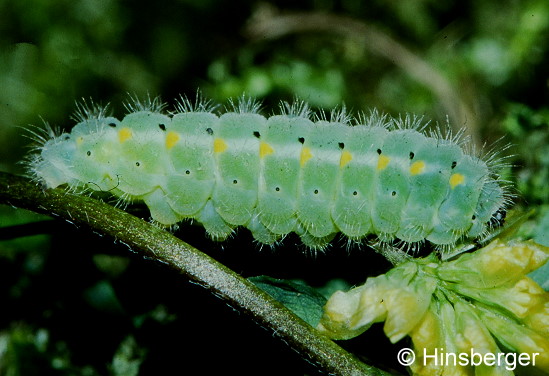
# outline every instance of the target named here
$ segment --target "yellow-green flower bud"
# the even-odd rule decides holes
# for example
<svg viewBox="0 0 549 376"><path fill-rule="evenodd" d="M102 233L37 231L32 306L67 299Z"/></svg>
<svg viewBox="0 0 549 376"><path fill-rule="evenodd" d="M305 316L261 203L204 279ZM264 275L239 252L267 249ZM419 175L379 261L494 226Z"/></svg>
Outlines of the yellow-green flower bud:
<svg viewBox="0 0 549 376"><path fill-rule="evenodd" d="M441 264L437 270L438 276L443 280L477 288L492 288L516 281L528 273L544 264L549 258L549 249L530 240L524 242L520 241L505 243L497 239L485 247L475 252L463 255L456 260Z"/></svg>
<svg viewBox="0 0 549 376"><path fill-rule="evenodd" d="M492 305L512 313L518 318L524 318L532 312L538 309L548 298L548 294L535 282L526 276L517 281L501 286L495 288L481 289L459 284L448 285L448 287L462 295L469 297L488 305Z"/></svg>
<svg viewBox="0 0 549 376"><path fill-rule="evenodd" d="M437 280L427 275L413 279L409 285L402 286L398 286L390 291L386 298L387 300L387 316L384 327L384 332L392 343L396 343L410 332L421 320L425 314L430 304L432 295L437 285Z"/></svg>
<svg viewBox="0 0 549 376"><path fill-rule="evenodd" d="M453 303L456 314L456 325L457 333L455 341L461 354L479 354L478 356L472 355L469 361L475 364L475 376L510 376L514 373L507 368L505 362L496 362L495 359L503 353L497 345L490 333L479 317L476 313L473 305L461 300L457 300ZM490 362L493 357L494 361Z"/></svg>
<svg viewBox="0 0 549 376"><path fill-rule="evenodd" d="M373 323L385 320L384 331L392 342L396 342L408 334L422 318L429 306L432 294L437 285L436 279L428 275L417 276L418 266L414 261L395 268L385 275L371 278L362 286L353 289L346 293L339 291L333 294L326 304L323 316L318 328L336 339L352 338L368 329Z"/></svg>
<svg viewBox="0 0 549 376"><path fill-rule="evenodd" d="M544 295L545 297L544 301L530 311L530 314L524 318L523 322L531 328L542 335L544 335L549 338L549 293L546 292Z"/></svg>
<svg viewBox="0 0 549 376"><path fill-rule="evenodd" d="M338 291L333 294L325 305L323 315L317 328L334 339L347 339L355 337L362 333L370 327L372 323L385 320L387 311L385 303L385 297L387 293L388 282L386 274L375 278L371 278L363 285L353 289L348 292Z"/></svg>
<svg viewBox="0 0 549 376"><path fill-rule="evenodd" d="M489 353L495 353L499 351L498 347L489 332L473 309L470 304L457 299L454 303L454 308L456 312L456 327L457 331L456 340L455 340L460 352L466 352L473 348L478 352L482 354Z"/></svg>
<svg viewBox="0 0 549 376"><path fill-rule="evenodd" d="M482 307L478 307L478 311L484 323L493 335L507 348L521 354L529 354L534 366L544 371L549 373L549 338L538 333L529 327L521 325L506 317L496 313L488 308Z"/></svg>
<svg viewBox="0 0 549 376"><path fill-rule="evenodd" d="M420 322L410 334L414 347L414 351L416 355L416 360L409 366L415 375L440 375L440 367L433 358L424 358L423 355L424 350L428 354L433 354L438 349L443 347L444 345L441 341L443 337L442 335L443 325L438 314L438 302L433 300L428 310Z"/></svg>
<svg viewBox="0 0 549 376"><path fill-rule="evenodd" d="M449 262L439 262L432 256L422 259L411 259L400 264L384 275L368 279L364 285L345 292L338 291L329 300L318 328L334 339L348 339L360 334L376 322L385 321L384 332L394 344L408 334L412 339L415 361L409 365L414 375L436 376L459 375L484 376L512 376L516 367L528 366L549 373L549 294L525 275L549 259L549 249L530 241L505 243L495 240L486 247ZM506 352L499 348L498 344L505 348Z"/></svg>

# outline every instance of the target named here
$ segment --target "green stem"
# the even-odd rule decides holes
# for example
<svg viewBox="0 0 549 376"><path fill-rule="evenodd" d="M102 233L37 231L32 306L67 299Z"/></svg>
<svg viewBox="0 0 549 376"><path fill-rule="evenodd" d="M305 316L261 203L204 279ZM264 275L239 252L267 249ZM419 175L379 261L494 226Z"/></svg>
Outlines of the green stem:
<svg viewBox="0 0 549 376"><path fill-rule="evenodd" d="M228 268L167 232L123 211L90 197L74 195L60 189L52 189L44 190L28 179L0 172L0 203L23 208L61 218L80 226L87 226L99 234L106 235L126 244L132 249L148 257L161 261L206 288L213 294L220 297L233 307L248 314L261 325L270 329L285 342L298 351L306 359L316 365L324 372L335 375L351 375L384 376L388 374L376 368L364 364L300 319L278 302L257 287Z"/></svg>

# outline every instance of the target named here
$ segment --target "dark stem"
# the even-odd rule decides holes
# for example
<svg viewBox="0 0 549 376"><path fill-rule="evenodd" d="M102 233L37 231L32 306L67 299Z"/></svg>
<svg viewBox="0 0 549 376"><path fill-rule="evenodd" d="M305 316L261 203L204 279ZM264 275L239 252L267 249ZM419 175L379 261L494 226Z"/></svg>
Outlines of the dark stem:
<svg viewBox="0 0 549 376"><path fill-rule="evenodd" d="M379 375L388 376L389 374L376 368L364 364L296 316L282 305L257 287L228 268L169 233L123 211L90 197L74 195L60 189L43 190L28 179L0 172L0 203L30 210L61 218L79 226L87 226L99 234L107 235L127 245L133 250L145 256L159 261L183 274L188 278L204 287L236 309L249 315L262 326L268 328L285 342L298 351L303 357L317 366L324 372L335 375Z"/></svg>

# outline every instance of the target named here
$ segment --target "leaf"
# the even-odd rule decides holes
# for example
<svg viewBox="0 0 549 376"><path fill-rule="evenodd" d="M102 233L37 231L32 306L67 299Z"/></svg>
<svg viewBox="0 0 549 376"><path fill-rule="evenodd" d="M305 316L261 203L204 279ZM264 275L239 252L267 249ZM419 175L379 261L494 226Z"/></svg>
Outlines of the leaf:
<svg viewBox="0 0 549 376"><path fill-rule="evenodd" d="M539 222L535 232L534 239L537 243L544 245L549 247L549 210L547 210ZM539 284L544 290L549 291L549 261L541 267L528 275L531 278Z"/></svg>
<svg viewBox="0 0 549 376"><path fill-rule="evenodd" d="M268 276L259 276L247 278L253 283L283 304L295 314L313 327L316 327L319 322L323 312L323 308L326 302L326 298L319 293L313 288L302 282L298 282L289 280L276 279Z"/></svg>

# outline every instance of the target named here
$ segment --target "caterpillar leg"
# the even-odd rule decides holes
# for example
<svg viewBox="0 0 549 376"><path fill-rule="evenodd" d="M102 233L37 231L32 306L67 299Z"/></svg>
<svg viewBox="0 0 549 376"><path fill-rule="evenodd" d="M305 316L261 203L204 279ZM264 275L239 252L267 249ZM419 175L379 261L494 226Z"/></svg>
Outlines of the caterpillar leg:
<svg viewBox="0 0 549 376"><path fill-rule="evenodd" d="M261 243L268 245L273 245L277 243L281 239L282 235L276 234L272 232L266 227L263 225L259 219L258 214L254 214L246 226L251 232L255 240Z"/></svg>
<svg viewBox="0 0 549 376"><path fill-rule="evenodd" d="M208 234L211 238L217 241L222 241L228 238L231 233L233 232L233 228L225 222L221 216L216 211L211 200L208 201L202 210L201 210L196 217L197 220L202 223Z"/></svg>

